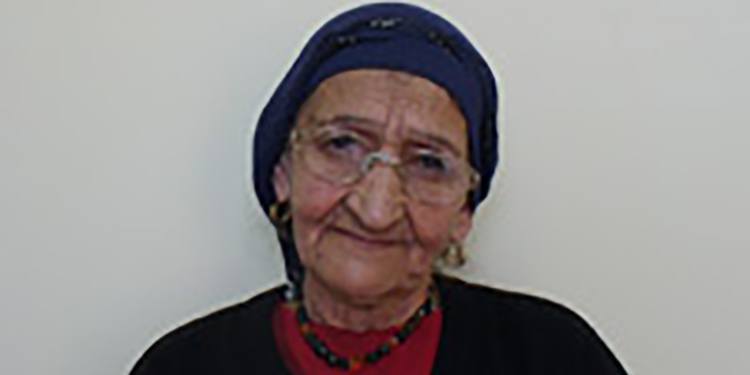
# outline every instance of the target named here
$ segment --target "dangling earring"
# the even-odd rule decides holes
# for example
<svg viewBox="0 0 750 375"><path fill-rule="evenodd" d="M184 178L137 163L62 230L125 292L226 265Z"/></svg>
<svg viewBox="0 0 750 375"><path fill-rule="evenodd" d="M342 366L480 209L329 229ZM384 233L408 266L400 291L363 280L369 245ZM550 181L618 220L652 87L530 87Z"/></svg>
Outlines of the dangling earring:
<svg viewBox="0 0 750 375"><path fill-rule="evenodd" d="M289 221L290 217L289 203L287 199L287 201L278 201L272 204L269 208L269 216L272 222L276 226L280 226L284 225Z"/></svg>
<svg viewBox="0 0 750 375"><path fill-rule="evenodd" d="M287 239L290 237L290 231L289 224L291 220L291 213L289 201L285 200L286 201L278 201L272 204L269 208L269 212L268 214L271 221L280 237Z"/></svg>
<svg viewBox="0 0 750 375"><path fill-rule="evenodd" d="M294 281L288 280L286 284L286 287L284 291L284 297L287 303L293 303L301 301L301 287L300 289Z"/></svg>
<svg viewBox="0 0 750 375"><path fill-rule="evenodd" d="M443 264L447 266L452 268L456 268L460 267L466 263L466 258L463 246L460 242L451 242L446 249L442 253L440 258Z"/></svg>

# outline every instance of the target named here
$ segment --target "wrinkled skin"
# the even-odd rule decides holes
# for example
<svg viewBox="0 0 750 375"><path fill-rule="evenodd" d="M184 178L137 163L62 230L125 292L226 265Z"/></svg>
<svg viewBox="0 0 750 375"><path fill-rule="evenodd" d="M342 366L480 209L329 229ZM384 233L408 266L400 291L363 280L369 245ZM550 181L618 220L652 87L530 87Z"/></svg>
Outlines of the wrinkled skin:
<svg viewBox="0 0 750 375"><path fill-rule="evenodd" d="M290 201L294 240L307 274L304 287L307 304L311 298L313 316L328 323L354 329L367 329L399 323L422 302L430 281L433 262L451 241L463 242L471 226L471 213L465 199L446 205L430 205L420 202L405 194L399 176L391 167L379 164L353 186L334 186L312 174L289 151L276 167L273 180L278 199ZM343 72L323 81L299 111L295 127L300 130L320 125L317 120L343 115L365 118L377 123L384 142L381 151L396 156L408 141L440 138L464 159L468 158L467 125L458 107L445 90L426 79L400 72L367 69ZM439 148L447 145L428 144Z"/></svg>

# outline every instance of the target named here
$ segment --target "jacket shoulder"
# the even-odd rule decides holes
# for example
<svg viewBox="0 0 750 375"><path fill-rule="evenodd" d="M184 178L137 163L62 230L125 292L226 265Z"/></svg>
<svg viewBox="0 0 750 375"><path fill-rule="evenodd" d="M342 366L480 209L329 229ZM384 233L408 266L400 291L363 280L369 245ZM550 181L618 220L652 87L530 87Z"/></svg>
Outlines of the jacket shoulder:
<svg viewBox="0 0 750 375"><path fill-rule="evenodd" d="M591 325L573 310L557 302L536 296L474 284L450 277L439 277L438 287L444 300L444 309L446 316L445 336L449 341L462 335L461 340L476 343L476 347L489 351L483 354L502 362L505 367L512 367L521 373L538 374L626 374L625 370Z"/></svg>
<svg viewBox="0 0 750 375"><path fill-rule="evenodd" d="M272 312L282 295L282 287L276 287L240 303L229 306L189 322L164 335L151 345L136 363L130 375L173 374L236 373L240 370L257 369L267 370L281 362L276 352L271 323Z"/></svg>
<svg viewBox="0 0 750 375"><path fill-rule="evenodd" d="M588 326L584 319L571 309L560 303L541 297L524 293L495 288L467 282L457 278L442 276L440 282L442 286L441 290L450 304L456 306L471 306L471 312L465 311L474 316L480 316L494 320L500 318L518 324L522 322L532 322L538 324L553 325L558 324L569 325L567 324Z"/></svg>

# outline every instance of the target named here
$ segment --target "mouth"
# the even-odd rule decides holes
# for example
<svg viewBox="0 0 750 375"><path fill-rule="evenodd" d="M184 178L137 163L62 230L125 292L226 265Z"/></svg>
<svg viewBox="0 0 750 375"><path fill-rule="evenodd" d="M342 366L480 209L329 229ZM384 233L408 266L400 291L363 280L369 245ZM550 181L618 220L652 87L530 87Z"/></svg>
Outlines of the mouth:
<svg viewBox="0 0 750 375"><path fill-rule="evenodd" d="M386 237L382 238L378 237L374 237L338 227L331 228L336 233L353 239L359 242L363 243L367 245L379 247L390 247L403 244L405 241L401 239L398 239L390 237Z"/></svg>

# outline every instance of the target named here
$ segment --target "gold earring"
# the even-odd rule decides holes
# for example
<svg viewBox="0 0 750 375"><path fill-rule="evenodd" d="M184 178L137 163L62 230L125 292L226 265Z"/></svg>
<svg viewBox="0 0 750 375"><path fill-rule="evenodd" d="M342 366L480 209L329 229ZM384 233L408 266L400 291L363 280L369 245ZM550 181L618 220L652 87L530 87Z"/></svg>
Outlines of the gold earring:
<svg viewBox="0 0 750 375"><path fill-rule="evenodd" d="M269 206L269 216L274 225L278 226L286 224L289 220L291 216L288 201L278 201Z"/></svg>
<svg viewBox="0 0 750 375"><path fill-rule="evenodd" d="M466 257L465 252L463 246L460 242L451 242L443 252L440 257L443 264L447 266L452 268L456 268L460 267L466 263Z"/></svg>
<svg viewBox="0 0 750 375"><path fill-rule="evenodd" d="M270 206L268 215L278 234L281 238L286 240L291 237L290 225L291 217L291 213L289 201L277 201Z"/></svg>

